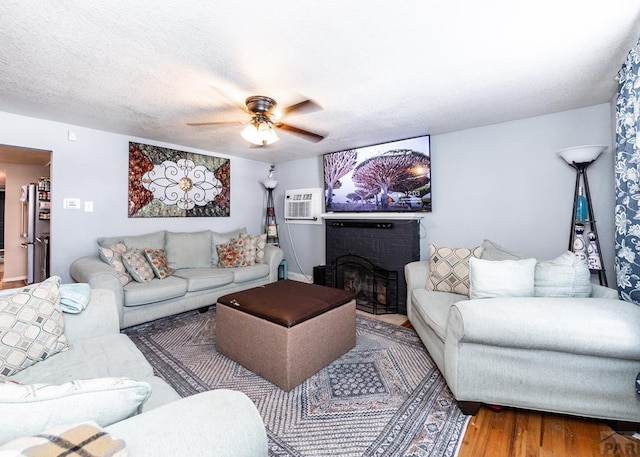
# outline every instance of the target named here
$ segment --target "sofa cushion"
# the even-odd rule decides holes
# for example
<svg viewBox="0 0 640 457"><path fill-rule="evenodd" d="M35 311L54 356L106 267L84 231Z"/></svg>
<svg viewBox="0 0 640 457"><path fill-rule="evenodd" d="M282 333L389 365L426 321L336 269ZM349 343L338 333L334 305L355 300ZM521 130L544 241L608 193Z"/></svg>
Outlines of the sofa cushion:
<svg viewBox="0 0 640 457"><path fill-rule="evenodd" d="M534 296L557 297L590 297L592 288L590 279L591 275L590 271L586 263L577 258L575 254L567 250L564 254L552 260L538 262L535 269L535 283Z"/></svg>
<svg viewBox="0 0 640 457"><path fill-rule="evenodd" d="M63 333L64 327L63 315L61 311L59 289L60 277L54 276L44 281L14 290L13 293L0 295L0 374L7 376L14 374L57 353L68 349L68 343Z"/></svg>
<svg viewBox="0 0 640 457"><path fill-rule="evenodd" d="M241 228L236 230L221 233L219 232L212 232L212 265L217 266L219 261L218 254L217 255L216 245L220 244L224 244L228 243L231 239L239 239L242 233L246 233L246 227Z"/></svg>
<svg viewBox="0 0 640 457"><path fill-rule="evenodd" d="M130 307L144 305L169 299L180 297L187 292L187 281L174 275L161 280L159 279L154 279L149 283L145 283L131 282L124 287L124 306Z"/></svg>
<svg viewBox="0 0 640 457"><path fill-rule="evenodd" d="M481 246L483 248L482 253L480 257L485 260L520 260L522 257L515 253L489 240L484 240Z"/></svg>
<svg viewBox="0 0 640 457"><path fill-rule="evenodd" d="M267 234L253 235L242 233L239 238L244 242L244 248L246 253L247 265L261 264L265 263L265 251Z"/></svg>
<svg viewBox="0 0 640 457"><path fill-rule="evenodd" d="M248 265L246 253L244 246L244 240L241 239L237 240L232 240L227 243L215 245L218 255L218 268L226 268L245 267Z"/></svg>
<svg viewBox="0 0 640 457"><path fill-rule="evenodd" d="M99 246L98 250L100 259L104 262L110 265L115 269L119 279L123 286L133 280L122 261L122 256L127 250L127 246L123 243L116 243L107 247Z"/></svg>
<svg viewBox="0 0 640 457"><path fill-rule="evenodd" d="M199 232L167 232L166 237L166 252L169 267L176 269L206 267L211 267L212 251L212 232L208 230Z"/></svg>
<svg viewBox="0 0 640 457"><path fill-rule="evenodd" d="M0 443L16 438L41 432L47 428L65 424L92 420L102 426L106 426L137 414L151 392L149 384L125 378L98 378L96 379L76 380L57 385L43 384L19 384L10 382L0 384L0 408L3 412L0 418Z"/></svg>
<svg viewBox="0 0 640 457"><path fill-rule="evenodd" d="M32 384L36 383L59 384L78 379L100 378L107 377L126 377L140 380L153 375L153 368L130 338L123 334L116 333L82 340L74 341L71 350L59 353L54 357L34 365L12 376L11 379L23 383Z"/></svg>
<svg viewBox="0 0 640 457"><path fill-rule="evenodd" d="M127 271L136 282L149 283L155 277L154 272L141 249L137 248L129 248L122 256L122 261L124 264Z"/></svg>
<svg viewBox="0 0 640 457"><path fill-rule="evenodd" d="M124 243L129 248L134 248L143 249L147 248L158 249L163 249L165 245L165 230L139 235L111 237L102 237L98 238L98 243L100 246L107 247L111 246L117 243Z"/></svg>
<svg viewBox="0 0 640 457"><path fill-rule="evenodd" d="M241 283L258 279L264 278L269 276L270 270L269 266L265 264L255 264L255 265L239 268L233 269L234 283Z"/></svg>
<svg viewBox="0 0 640 457"><path fill-rule="evenodd" d="M470 262L470 299L502 297L529 297L534 295L534 286L535 268L537 263L536 259L490 261L471 257Z"/></svg>
<svg viewBox="0 0 640 457"><path fill-rule="evenodd" d="M144 251L145 258L151 267L155 276L160 279L163 279L173 274L175 270L169 267L167 262L166 253L164 249L156 249L146 248Z"/></svg>
<svg viewBox="0 0 640 457"><path fill-rule="evenodd" d="M459 248L439 247L429 244L429 273L426 286L427 290L456 293L468 296L469 292L469 259L473 257L479 257L482 252L482 247L468 248Z"/></svg>
<svg viewBox="0 0 640 457"><path fill-rule="evenodd" d="M127 457L124 440L115 439L93 421L89 421L78 424L64 425L41 431L38 435L18 438L0 446L0 455L16 457L52 456L80 456L103 457Z"/></svg>
<svg viewBox="0 0 640 457"><path fill-rule="evenodd" d="M444 341L446 332L447 321L450 308L455 303L468 297L459 294L444 292L429 291L425 289L414 289L412 293L412 305L415 312L419 314L422 318L434 331L442 341Z"/></svg>
<svg viewBox="0 0 640 457"><path fill-rule="evenodd" d="M187 269L179 269L173 274L176 276L185 279L187 282L187 291L192 292L202 290L210 289L232 283L234 280L233 272L222 269L214 268L189 268Z"/></svg>

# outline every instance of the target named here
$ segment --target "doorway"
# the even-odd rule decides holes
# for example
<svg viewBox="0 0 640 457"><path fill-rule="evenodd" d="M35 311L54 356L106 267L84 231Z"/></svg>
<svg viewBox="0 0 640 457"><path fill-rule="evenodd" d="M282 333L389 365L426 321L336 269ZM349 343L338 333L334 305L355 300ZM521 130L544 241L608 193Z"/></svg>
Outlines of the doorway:
<svg viewBox="0 0 640 457"><path fill-rule="evenodd" d="M22 186L32 183L37 183L43 177L51 177L50 167L52 155L51 151L48 151L9 145L0 145L0 169L4 171L4 192L0 192L1 196L4 197L4 205L0 207L2 234L3 263L1 264L2 276L1 288L18 287L26 283L28 265L27 250L23 245L26 240L23 236L24 216L21 200L22 194Z"/></svg>

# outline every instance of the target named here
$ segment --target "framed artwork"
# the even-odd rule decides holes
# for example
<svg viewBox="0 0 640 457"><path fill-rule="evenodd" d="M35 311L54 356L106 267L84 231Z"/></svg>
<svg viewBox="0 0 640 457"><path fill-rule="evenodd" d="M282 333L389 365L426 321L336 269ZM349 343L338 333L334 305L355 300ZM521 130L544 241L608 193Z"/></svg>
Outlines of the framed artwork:
<svg viewBox="0 0 640 457"><path fill-rule="evenodd" d="M228 217L230 213L230 160L218 157L192 153L138 143L129 142L129 154L128 217L133 218L166 217Z"/></svg>

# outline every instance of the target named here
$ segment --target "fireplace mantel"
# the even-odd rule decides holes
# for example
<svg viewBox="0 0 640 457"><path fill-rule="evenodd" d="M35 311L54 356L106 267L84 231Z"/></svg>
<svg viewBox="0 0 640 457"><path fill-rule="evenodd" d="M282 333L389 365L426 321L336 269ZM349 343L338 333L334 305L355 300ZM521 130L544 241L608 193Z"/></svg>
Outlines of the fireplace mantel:
<svg viewBox="0 0 640 457"><path fill-rule="evenodd" d="M362 212L356 213L340 212L338 213L322 213L321 216L324 219L336 219L349 220L362 219L373 220L377 219L386 220L415 220L424 218L427 213L421 213L413 212L415 213L381 212Z"/></svg>

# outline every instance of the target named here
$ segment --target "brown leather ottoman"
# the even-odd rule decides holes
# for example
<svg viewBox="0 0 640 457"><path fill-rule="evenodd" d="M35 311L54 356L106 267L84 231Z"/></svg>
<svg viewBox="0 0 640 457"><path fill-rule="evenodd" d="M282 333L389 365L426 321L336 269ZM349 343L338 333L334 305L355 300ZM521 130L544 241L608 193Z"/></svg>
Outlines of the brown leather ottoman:
<svg viewBox="0 0 640 457"><path fill-rule="evenodd" d="M353 294L343 290L289 280L285 280L223 296L218 299L216 314L216 350L284 390L289 391L355 346L355 302Z"/></svg>

